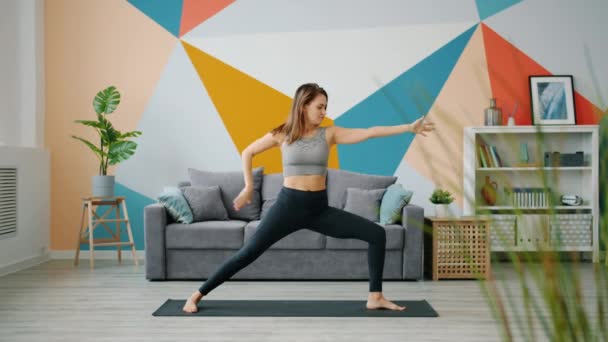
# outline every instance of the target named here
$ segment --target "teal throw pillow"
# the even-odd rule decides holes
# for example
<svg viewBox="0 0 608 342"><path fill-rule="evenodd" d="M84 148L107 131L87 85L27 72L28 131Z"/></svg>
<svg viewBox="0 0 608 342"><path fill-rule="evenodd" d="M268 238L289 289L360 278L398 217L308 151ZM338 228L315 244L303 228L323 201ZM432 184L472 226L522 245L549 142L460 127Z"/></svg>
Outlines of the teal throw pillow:
<svg viewBox="0 0 608 342"><path fill-rule="evenodd" d="M191 210L181 190L176 187L165 187L162 192L158 199L158 203L162 204L173 218L177 222L188 224L193 223L193 215Z"/></svg>
<svg viewBox="0 0 608 342"><path fill-rule="evenodd" d="M388 187L382 199L380 209L380 224L394 224L400 222L403 207L409 203L412 197L413 192L405 189L401 184L393 184Z"/></svg>

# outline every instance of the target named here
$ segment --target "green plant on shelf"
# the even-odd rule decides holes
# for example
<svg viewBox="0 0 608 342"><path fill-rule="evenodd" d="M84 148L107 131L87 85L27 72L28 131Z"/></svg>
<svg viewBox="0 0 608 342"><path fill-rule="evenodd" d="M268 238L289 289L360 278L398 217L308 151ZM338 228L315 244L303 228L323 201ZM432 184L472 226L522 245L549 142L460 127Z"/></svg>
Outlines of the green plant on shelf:
<svg viewBox="0 0 608 342"><path fill-rule="evenodd" d="M431 203L438 204L448 204L453 203L454 199L452 195L449 191L442 189L439 188L434 190L429 199Z"/></svg>

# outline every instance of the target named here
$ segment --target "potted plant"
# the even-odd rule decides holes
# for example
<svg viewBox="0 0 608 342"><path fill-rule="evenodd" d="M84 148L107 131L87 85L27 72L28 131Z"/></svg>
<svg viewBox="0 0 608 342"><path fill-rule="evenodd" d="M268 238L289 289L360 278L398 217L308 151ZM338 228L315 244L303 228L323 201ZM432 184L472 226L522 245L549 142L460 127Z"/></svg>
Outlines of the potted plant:
<svg viewBox="0 0 608 342"><path fill-rule="evenodd" d="M429 199L435 206L436 217L448 217L448 205L453 202L454 199L449 191L438 188L434 190Z"/></svg>
<svg viewBox="0 0 608 342"><path fill-rule="evenodd" d="M123 133L115 129L106 116L114 112L120 103L120 93L113 85L107 88L98 92L93 101L93 107L96 113L97 120L76 120L75 122L94 128L98 134L100 143L96 145L89 141L80 137L72 135L73 138L79 140L89 147L95 154L99 160L99 175L93 176L93 197L110 197L114 196L114 176L107 175L108 165L115 165L128 159L134 154L137 144L129 139L137 137L143 134L139 131L134 131Z"/></svg>

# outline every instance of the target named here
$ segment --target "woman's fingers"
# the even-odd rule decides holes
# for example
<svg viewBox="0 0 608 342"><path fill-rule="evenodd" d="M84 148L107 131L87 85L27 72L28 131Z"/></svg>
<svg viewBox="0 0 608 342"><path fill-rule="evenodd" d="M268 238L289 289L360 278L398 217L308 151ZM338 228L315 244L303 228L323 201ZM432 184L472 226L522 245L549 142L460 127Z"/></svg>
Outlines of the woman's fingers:
<svg viewBox="0 0 608 342"><path fill-rule="evenodd" d="M244 199L238 198L233 201L233 205L234 209L238 211L243 205L244 204L250 204L252 200L250 199Z"/></svg>

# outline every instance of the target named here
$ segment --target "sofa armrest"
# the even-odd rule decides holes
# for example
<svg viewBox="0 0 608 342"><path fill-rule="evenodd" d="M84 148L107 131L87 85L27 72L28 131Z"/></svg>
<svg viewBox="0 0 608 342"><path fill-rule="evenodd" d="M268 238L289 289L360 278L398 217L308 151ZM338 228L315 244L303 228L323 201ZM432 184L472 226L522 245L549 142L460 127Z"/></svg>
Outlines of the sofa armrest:
<svg viewBox="0 0 608 342"><path fill-rule="evenodd" d="M424 247L424 238L423 234L424 224L424 208L413 204L408 204L403 208L402 215L402 224L405 229L405 244L403 254L403 279L421 280L423 279Z"/></svg>
<svg viewBox="0 0 608 342"><path fill-rule="evenodd" d="M166 210L161 204L156 203L144 207L144 226L145 248L145 272L146 279L153 280L162 280L166 279L166 254L165 231L168 221L168 214Z"/></svg>

